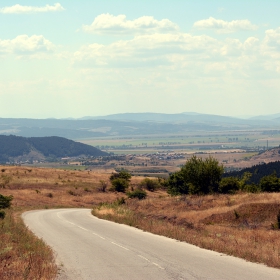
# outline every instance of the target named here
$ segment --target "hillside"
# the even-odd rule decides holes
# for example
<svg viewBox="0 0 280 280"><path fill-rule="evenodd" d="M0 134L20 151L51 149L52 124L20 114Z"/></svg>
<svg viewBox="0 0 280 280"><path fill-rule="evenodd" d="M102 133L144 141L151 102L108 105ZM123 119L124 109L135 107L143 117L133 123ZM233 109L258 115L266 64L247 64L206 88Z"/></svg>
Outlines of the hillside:
<svg viewBox="0 0 280 280"><path fill-rule="evenodd" d="M262 155L254 156L258 159L262 159L262 163L260 164L253 165L252 167L245 168L239 171L234 171L229 173L225 173L223 177L236 176L242 179L242 177L245 172L249 172L253 175L248 183L252 183L259 184L262 177L270 175L274 173L276 173L277 177L280 177L280 159L279 161L280 153L280 148L275 148L277 149L272 149L261 154ZM270 161L272 162L265 163L264 160L268 161L268 156L270 156ZM274 155L274 158L270 155Z"/></svg>
<svg viewBox="0 0 280 280"><path fill-rule="evenodd" d="M104 156L108 154L92 146L72 141L65 138L53 136L49 137L34 137L28 138L17 136L11 135L7 136L3 135L0 135L0 162L4 163L6 162L22 160L44 160L48 158L76 157L84 155L87 156Z"/></svg>

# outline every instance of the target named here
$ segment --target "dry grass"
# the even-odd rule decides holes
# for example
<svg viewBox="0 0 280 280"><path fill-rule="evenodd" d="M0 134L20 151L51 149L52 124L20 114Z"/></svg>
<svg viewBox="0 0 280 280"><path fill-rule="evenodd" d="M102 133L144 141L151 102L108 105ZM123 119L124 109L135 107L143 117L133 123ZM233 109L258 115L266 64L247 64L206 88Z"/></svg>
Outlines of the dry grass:
<svg viewBox="0 0 280 280"><path fill-rule="evenodd" d="M200 247L212 250L243 258L249 261L263 263L269 266L280 268L280 230L272 230L271 224L276 223L277 219L277 215L280 209L280 194L239 194L230 196L226 195L212 195L200 197L199 196L169 197L163 193L158 193L157 198L154 192L153 197L142 201L134 200L127 200L125 205L108 204L104 204L94 208L93 213L99 217L107 219L137 227L147 231L166 236L190 243ZM110 212L103 212L105 208L110 208Z"/></svg>
<svg viewBox="0 0 280 280"><path fill-rule="evenodd" d="M54 261L52 250L39 239L33 236L24 225L21 219L16 219L12 211L8 210L6 218L0 222L0 279L4 280L23 279L55 279L57 272L57 268Z"/></svg>
<svg viewBox="0 0 280 280"><path fill-rule="evenodd" d="M21 213L28 210L37 209L68 207L82 207L91 208L101 202L112 202L123 195L110 192L103 193L99 191L100 185L100 180L109 181L109 175L84 171L69 171L39 168L14 167L0 166L0 193L7 196L11 194L14 198L12 202L12 208L7 211L7 215L5 219L0 221L0 279L49 279L55 279L57 271L54 258L51 249L40 240L33 235L24 225L20 217ZM139 178L133 179L132 184L136 185Z"/></svg>
<svg viewBox="0 0 280 280"><path fill-rule="evenodd" d="M116 193L100 191L100 180L107 182L109 187L109 174L84 171L70 171L40 168L12 167L2 166L0 170L0 185L4 184L5 188L0 189L1 195L14 195L13 206L0 227L0 279L53 279L57 269L50 249L27 230L19 217L22 212L27 210L66 207L79 207L94 208L93 212L97 216L133 226L155 233L191 243L209 249L244 258L251 261L263 263L275 267L280 267L280 231L271 229L271 224L276 222L278 212L280 208L280 194L250 194L195 196L170 197L164 191L148 192L148 198L142 201L127 199L123 206L113 202L125 195ZM136 187L143 178L133 176L131 185Z"/></svg>

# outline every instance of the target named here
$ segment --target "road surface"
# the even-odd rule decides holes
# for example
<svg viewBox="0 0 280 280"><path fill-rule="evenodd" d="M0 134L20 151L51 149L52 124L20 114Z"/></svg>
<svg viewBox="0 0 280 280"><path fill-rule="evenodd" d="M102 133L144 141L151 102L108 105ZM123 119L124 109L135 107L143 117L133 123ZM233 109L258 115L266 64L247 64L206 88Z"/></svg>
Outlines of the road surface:
<svg viewBox="0 0 280 280"><path fill-rule="evenodd" d="M252 263L216 252L205 250L189 244L149 233L127 226L99 219L91 215L90 209L55 209L49 210L30 211L23 214L23 218L27 226L38 236L51 246L56 253L57 262L62 268L63 273L57 279L107 279L128 279L132 280L143 279L177 279L212 279L219 280L234 279L239 280L246 279L263 280L280 279L280 270L266 267L266 266Z"/></svg>

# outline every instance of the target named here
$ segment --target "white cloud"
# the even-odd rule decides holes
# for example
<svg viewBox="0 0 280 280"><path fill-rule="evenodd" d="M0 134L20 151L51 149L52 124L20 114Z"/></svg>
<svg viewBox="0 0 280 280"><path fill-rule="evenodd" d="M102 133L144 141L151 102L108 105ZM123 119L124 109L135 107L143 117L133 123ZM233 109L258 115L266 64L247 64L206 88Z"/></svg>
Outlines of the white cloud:
<svg viewBox="0 0 280 280"><path fill-rule="evenodd" d="M266 34L264 41L265 44L271 51L278 52L279 54L280 50L280 27L274 30L272 29L268 30L265 32Z"/></svg>
<svg viewBox="0 0 280 280"><path fill-rule="evenodd" d="M24 6L17 4L13 6L0 8L0 13L7 14L21 14L32 13L47 12L51 12L60 11L64 10L64 9L60 3L55 3L53 6L49 5L43 6L45 7L28 6Z"/></svg>
<svg viewBox="0 0 280 280"><path fill-rule="evenodd" d="M15 39L9 40L0 40L0 54L3 53L10 53L15 54L20 56L29 55L33 55L39 53L47 53L53 51L54 47L54 46L50 41L46 39L41 35L34 35L29 37L28 35L19 35L21 36L17 36Z"/></svg>
<svg viewBox="0 0 280 280"><path fill-rule="evenodd" d="M257 26L252 24L249 20L240 20L226 21L210 17L209 19L201 20L194 23L194 27L196 27L202 29L214 29L219 33L232 33L237 31L252 30L256 30Z"/></svg>
<svg viewBox="0 0 280 280"><path fill-rule="evenodd" d="M84 46L74 53L72 60L72 65L81 69L81 71L101 71L101 68L110 71L122 72L126 70L134 72L141 68L145 68L145 71L155 71L158 73L165 71L169 73L184 73L185 77L214 77L230 77L236 79L246 79L250 78L265 79L277 72L280 68L280 63L274 61L275 57L271 56L271 50L266 47L265 40L260 40L255 37L249 37L243 41L238 39L228 38L224 40L219 40L206 35L196 36L190 34L175 32L177 33L153 34L147 34L134 36L134 38L127 40L119 40L109 44L93 44ZM268 32L266 41L273 42L278 42L278 30ZM270 56L266 53L262 50L269 52ZM279 40L280 38L280 28L279 30Z"/></svg>
<svg viewBox="0 0 280 280"><path fill-rule="evenodd" d="M74 54L74 64L87 68L96 67L124 67L128 68L141 67L153 67L163 65L170 65L176 62L184 63L182 57L188 56L192 59L201 59L204 57L214 55L219 52L219 44L216 40L208 36L192 36L188 34L154 34L152 35L139 35L130 40L123 41L125 40L115 42L109 45L94 44L85 46Z"/></svg>
<svg viewBox="0 0 280 280"><path fill-rule="evenodd" d="M175 31L179 29L176 24L167 19L157 20L150 16L144 16L134 20L127 20L125 15L120 15L116 16L109 14L101 14L95 18L91 25L84 25L83 28L84 32L103 34L103 33L108 34L116 34L139 33L151 33L166 32Z"/></svg>

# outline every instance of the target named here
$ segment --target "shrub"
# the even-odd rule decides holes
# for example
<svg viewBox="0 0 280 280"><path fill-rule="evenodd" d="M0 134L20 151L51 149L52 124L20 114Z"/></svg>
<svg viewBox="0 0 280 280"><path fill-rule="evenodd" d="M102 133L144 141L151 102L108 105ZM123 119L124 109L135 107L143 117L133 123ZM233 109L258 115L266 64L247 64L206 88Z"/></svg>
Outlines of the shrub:
<svg viewBox="0 0 280 280"><path fill-rule="evenodd" d="M238 178L234 177L225 177L227 178L222 178L222 179L219 185L218 189L220 193L228 194L229 193L233 194L234 193L239 190L239 186L240 186Z"/></svg>
<svg viewBox="0 0 280 280"><path fill-rule="evenodd" d="M243 188L244 191L251 193L256 193L261 192L261 190L260 186L253 183L251 184L246 184Z"/></svg>
<svg viewBox="0 0 280 280"><path fill-rule="evenodd" d="M134 191L126 193L128 194L126 195L130 198L138 198L139 200L144 199L145 199L147 195L146 191L145 191L141 189L137 189Z"/></svg>
<svg viewBox="0 0 280 280"><path fill-rule="evenodd" d="M111 181L112 185L112 190L114 191L121 192L125 192L128 187L129 187L129 183L126 179L118 178L116 179L115 179Z"/></svg>
<svg viewBox="0 0 280 280"><path fill-rule="evenodd" d="M260 185L261 191L268 192L279 192L280 190L280 180L275 173L272 174L267 176L264 176L260 181Z"/></svg>
<svg viewBox="0 0 280 280"><path fill-rule="evenodd" d="M154 191L158 188L159 188L159 184L158 180L148 179L150 178L146 178L140 182L140 186L148 190L153 192Z"/></svg>
<svg viewBox="0 0 280 280"><path fill-rule="evenodd" d="M119 198L117 198L117 200L115 202L116 205L121 205L125 204L125 198L123 197Z"/></svg>
<svg viewBox="0 0 280 280"><path fill-rule="evenodd" d="M1 210L0 211L0 219L4 219L6 215L5 211Z"/></svg>
<svg viewBox="0 0 280 280"><path fill-rule="evenodd" d="M0 209L10 208L9 207L11 206L11 202L13 198L13 196L4 196L0 194Z"/></svg>
<svg viewBox="0 0 280 280"><path fill-rule="evenodd" d="M179 171L172 174L170 176L166 182L167 186L167 192L171 195L189 194L189 187L187 183L185 181L183 175L183 173Z"/></svg>
<svg viewBox="0 0 280 280"><path fill-rule="evenodd" d="M98 190L102 192L106 192L106 190L108 183L106 181L102 180L99 181L100 183Z"/></svg>
<svg viewBox="0 0 280 280"><path fill-rule="evenodd" d="M128 172L124 170L123 170L118 173L112 173L111 177L110 175L110 180L111 182L116 179L123 179L129 181L130 181L131 177L131 174Z"/></svg>
<svg viewBox="0 0 280 280"><path fill-rule="evenodd" d="M4 196L0 194L0 219L4 219L6 214L5 211L1 210L2 209L9 208L11 206L11 202L13 198L13 196Z"/></svg>

